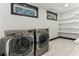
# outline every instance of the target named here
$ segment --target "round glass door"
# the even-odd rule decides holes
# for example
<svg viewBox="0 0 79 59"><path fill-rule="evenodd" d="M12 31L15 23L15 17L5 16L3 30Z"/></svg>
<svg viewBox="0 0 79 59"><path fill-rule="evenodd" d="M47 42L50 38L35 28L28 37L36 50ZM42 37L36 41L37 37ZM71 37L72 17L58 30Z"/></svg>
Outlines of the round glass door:
<svg viewBox="0 0 79 59"><path fill-rule="evenodd" d="M15 37L15 38L11 40L11 45L10 43L11 47L10 45L11 49L11 51L10 52L14 55L24 55L29 53L30 52L31 52L33 45L33 38L29 36L26 37L22 36L17 36L19 37Z"/></svg>
<svg viewBox="0 0 79 59"><path fill-rule="evenodd" d="M39 48L42 48L47 46L48 45L48 41L49 35L48 33L43 33L41 34L40 34L38 38L39 42L38 41L39 45L38 44Z"/></svg>

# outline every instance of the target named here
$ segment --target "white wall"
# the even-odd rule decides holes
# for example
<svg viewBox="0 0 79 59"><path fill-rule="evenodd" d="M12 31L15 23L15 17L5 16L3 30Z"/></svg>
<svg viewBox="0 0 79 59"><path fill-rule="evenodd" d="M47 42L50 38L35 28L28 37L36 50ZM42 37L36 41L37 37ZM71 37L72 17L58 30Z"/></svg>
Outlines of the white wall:
<svg viewBox="0 0 79 59"><path fill-rule="evenodd" d="M12 15L10 12L11 12L11 8L10 10L11 7L9 3L2 3L4 4L0 4L0 38L3 37L4 37L4 32L5 30L9 30L18 29L16 30L21 29L33 29L37 28L35 29L42 28L49 28L50 39L51 38L59 36L58 35L58 22L57 21L47 20L46 17L46 10L42 8L39 8L39 14L38 18L27 17L23 16ZM39 6L38 5L38 7L39 7Z"/></svg>

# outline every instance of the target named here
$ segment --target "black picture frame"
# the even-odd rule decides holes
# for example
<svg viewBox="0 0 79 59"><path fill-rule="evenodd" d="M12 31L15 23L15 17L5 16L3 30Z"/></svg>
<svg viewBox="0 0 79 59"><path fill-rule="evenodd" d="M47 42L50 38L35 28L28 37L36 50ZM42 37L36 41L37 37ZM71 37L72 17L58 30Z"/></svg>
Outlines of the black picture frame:
<svg viewBox="0 0 79 59"><path fill-rule="evenodd" d="M47 11L47 18L48 20L52 20L57 21L57 13L51 12L52 11Z"/></svg>
<svg viewBox="0 0 79 59"><path fill-rule="evenodd" d="M15 15L24 16L31 17L38 18L38 7L31 5L30 5L26 3L11 3L11 14Z"/></svg>

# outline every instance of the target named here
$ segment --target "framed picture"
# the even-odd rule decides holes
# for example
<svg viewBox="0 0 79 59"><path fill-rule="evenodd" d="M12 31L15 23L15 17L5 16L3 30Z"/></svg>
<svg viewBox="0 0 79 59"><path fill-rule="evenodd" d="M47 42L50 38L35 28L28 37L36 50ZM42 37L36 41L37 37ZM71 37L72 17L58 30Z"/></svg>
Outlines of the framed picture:
<svg viewBox="0 0 79 59"><path fill-rule="evenodd" d="M11 3L11 14L23 16L33 17L38 18L38 7L34 6L24 3Z"/></svg>
<svg viewBox="0 0 79 59"><path fill-rule="evenodd" d="M49 11L47 11L47 19L49 20L53 20L57 21L57 14L53 12Z"/></svg>

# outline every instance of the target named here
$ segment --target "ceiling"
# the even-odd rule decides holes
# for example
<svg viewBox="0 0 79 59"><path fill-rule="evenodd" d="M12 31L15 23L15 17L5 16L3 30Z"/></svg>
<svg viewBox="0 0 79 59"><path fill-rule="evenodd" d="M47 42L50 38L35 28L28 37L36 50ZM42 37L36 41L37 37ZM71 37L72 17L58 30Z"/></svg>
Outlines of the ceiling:
<svg viewBox="0 0 79 59"><path fill-rule="evenodd" d="M54 10L59 13L64 12L69 10L74 9L79 7L79 3L34 3L37 5L41 6L41 7ZM68 4L68 7L65 7L65 4Z"/></svg>

